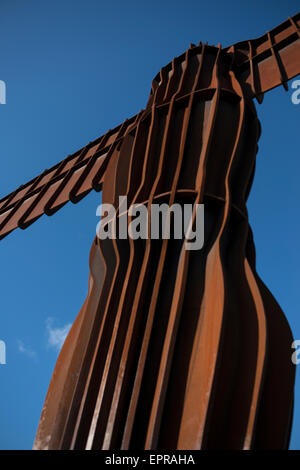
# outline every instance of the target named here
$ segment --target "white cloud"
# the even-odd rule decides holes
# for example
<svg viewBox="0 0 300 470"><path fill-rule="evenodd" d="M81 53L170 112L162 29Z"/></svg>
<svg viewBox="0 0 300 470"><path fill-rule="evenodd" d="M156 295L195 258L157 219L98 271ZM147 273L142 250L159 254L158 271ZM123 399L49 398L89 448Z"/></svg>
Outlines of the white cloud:
<svg viewBox="0 0 300 470"><path fill-rule="evenodd" d="M70 329L72 325L71 323L67 324L60 328L56 328L52 326L54 321L53 318L49 317L46 321L46 325L48 336L48 338L47 343L48 347L54 348L56 351L60 351L61 348Z"/></svg>
<svg viewBox="0 0 300 470"><path fill-rule="evenodd" d="M31 358L36 359L37 357L37 355L35 351L34 351L29 347L24 345L24 343L20 340L17 341L18 345L18 351L25 355Z"/></svg>

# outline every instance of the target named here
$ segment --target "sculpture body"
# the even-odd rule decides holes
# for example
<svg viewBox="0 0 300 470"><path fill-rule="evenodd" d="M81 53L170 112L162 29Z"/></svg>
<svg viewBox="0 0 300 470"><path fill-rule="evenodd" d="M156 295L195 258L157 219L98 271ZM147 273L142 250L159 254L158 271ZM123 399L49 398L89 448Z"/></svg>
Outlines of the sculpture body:
<svg viewBox="0 0 300 470"><path fill-rule="evenodd" d="M278 65L296 45L300 57L299 14L292 21L255 43L249 41L226 49L200 44L189 49L165 67L154 80L146 109L53 171L44 188L39 181L32 182L37 195L36 205L19 205L9 220L12 228L19 210L18 225L25 229L43 211L50 214L62 206L68 198L76 202L92 188L103 189L102 202L118 206L119 195L126 195L130 204L175 203L205 204L205 241L202 250L187 251L184 239L133 239L95 240L90 253L90 275L88 296L68 336L58 359L46 399L35 443L37 449L278 449L288 447L293 405L294 367L291 359L292 334L283 312L257 274L255 268L255 250L247 214L246 203L253 179L260 127L253 100L272 87L284 82L283 69L289 78L300 70L299 58L289 65L288 58L283 68ZM277 63L272 82L267 73ZM260 53L264 56L255 63L254 56ZM280 40L287 41L281 49L278 45Z"/></svg>

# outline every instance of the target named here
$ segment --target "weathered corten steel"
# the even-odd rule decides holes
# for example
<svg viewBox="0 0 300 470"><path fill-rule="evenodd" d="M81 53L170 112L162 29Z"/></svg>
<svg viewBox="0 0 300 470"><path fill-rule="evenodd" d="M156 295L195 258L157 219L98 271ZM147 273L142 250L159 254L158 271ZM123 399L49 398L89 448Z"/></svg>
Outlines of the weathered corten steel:
<svg viewBox="0 0 300 470"><path fill-rule="evenodd" d="M69 201L77 202L92 189L103 191L102 202L118 205L118 195L127 195L128 204L175 203L205 204L205 242L202 250L186 251L183 239L94 240L90 253L90 274L88 295L59 355L45 402L35 442L34 449L283 449L288 447L293 407L294 366L291 360L292 335L283 312L257 274L255 268L255 250L247 215L246 202L253 179L260 127L253 101L254 96L261 102L264 93L300 74L300 13L258 39L242 42L225 49L204 44L194 45L162 69L153 81L146 109L74 154L0 201L0 236L5 236L17 227L25 228L45 213L51 215Z"/></svg>

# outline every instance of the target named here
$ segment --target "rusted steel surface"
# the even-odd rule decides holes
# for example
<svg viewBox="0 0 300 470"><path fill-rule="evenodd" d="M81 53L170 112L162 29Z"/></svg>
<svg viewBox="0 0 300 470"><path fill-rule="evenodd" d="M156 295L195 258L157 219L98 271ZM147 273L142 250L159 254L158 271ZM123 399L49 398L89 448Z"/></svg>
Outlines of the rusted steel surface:
<svg viewBox="0 0 300 470"><path fill-rule="evenodd" d="M151 203L205 204L205 243L201 250L187 251L184 239L95 239L90 254L90 278L88 295L60 353L45 402L35 442L35 449L282 449L288 446L293 408L294 366L291 360L292 334L283 312L256 272L254 243L248 221L246 203L253 179L260 127L253 101L254 96L260 100L263 93L300 73L299 13L261 38L243 42L226 49L202 44L190 48L163 68L154 79L146 109L139 114L0 201L0 235L4 236L19 225L23 229L44 213L51 215L69 200L75 202L92 189L103 190L103 203L111 203L118 209L116 217L121 217L118 195L126 195L130 204L145 203L150 211Z"/></svg>
<svg viewBox="0 0 300 470"><path fill-rule="evenodd" d="M165 81L169 83L168 76L172 70L172 61L153 79L152 90L146 110L141 112L87 145L61 162L24 185L20 186L17 190L0 200L0 240L17 227L26 228L43 214L52 215L69 201L76 203L93 189L97 191L101 190L106 167L115 147L120 146L127 133L134 133L138 123L145 115L152 103L154 92L163 75ZM224 49L232 63L231 67L237 79L243 83L245 95L249 98L256 97L261 103L264 93L282 84L287 89L287 81L300 73L300 13L294 16L261 37L253 40L243 41ZM174 60L177 64L181 64L172 80L164 97L160 88L157 104L167 103L171 98L175 80L179 80L186 63L186 55L182 54ZM204 77L201 83L197 84L194 92L206 88ZM191 54L198 54L200 49L198 45Z"/></svg>

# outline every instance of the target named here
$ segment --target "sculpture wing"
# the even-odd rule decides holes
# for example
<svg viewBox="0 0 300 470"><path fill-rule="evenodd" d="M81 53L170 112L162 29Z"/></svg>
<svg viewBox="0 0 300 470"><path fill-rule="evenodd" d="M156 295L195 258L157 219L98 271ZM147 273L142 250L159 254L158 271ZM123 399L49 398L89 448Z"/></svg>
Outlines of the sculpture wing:
<svg viewBox="0 0 300 470"><path fill-rule="evenodd" d="M66 204L70 200L75 204L93 189L100 191L102 186L104 173L111 155L118 150L120 144L126 135L133 132L140 117L141 112L87 145L50 169L46 170L40 175L0 200L0 239L6 236L17 227L24 229L44 214L51 215ZM287 88L287 81L300 73L300 12L258 39L240 42L224 50L233 54L233 66L235 73L245 85L250 98L256 97L261 102L264 93L282 84Z"/></svg>
<svg viewBox="0 0 300 470"><path fill-rule="evenodd" d="M25 229L44 214L51 215L66 204L69 200L76 203L92 190L101 191L104 173L111 155L118 150L120 144L128 133L134 131L138 119L141 113L125 121L118 126L63 160L52 168L46 170L38 176L0 200L0 240L18 227Z"/></svg>
<svg viewBox="0 0 300 470"><path fill-rule="evenodd" d="M289 18L283 23L256 39L240 42L226 49L226 51L234 53L234 67L236 75L240 77L246 85L251 97L256 97L260 103L264 93L282 84L287 91L287 81L300 74L300 13Z"/></svg>

